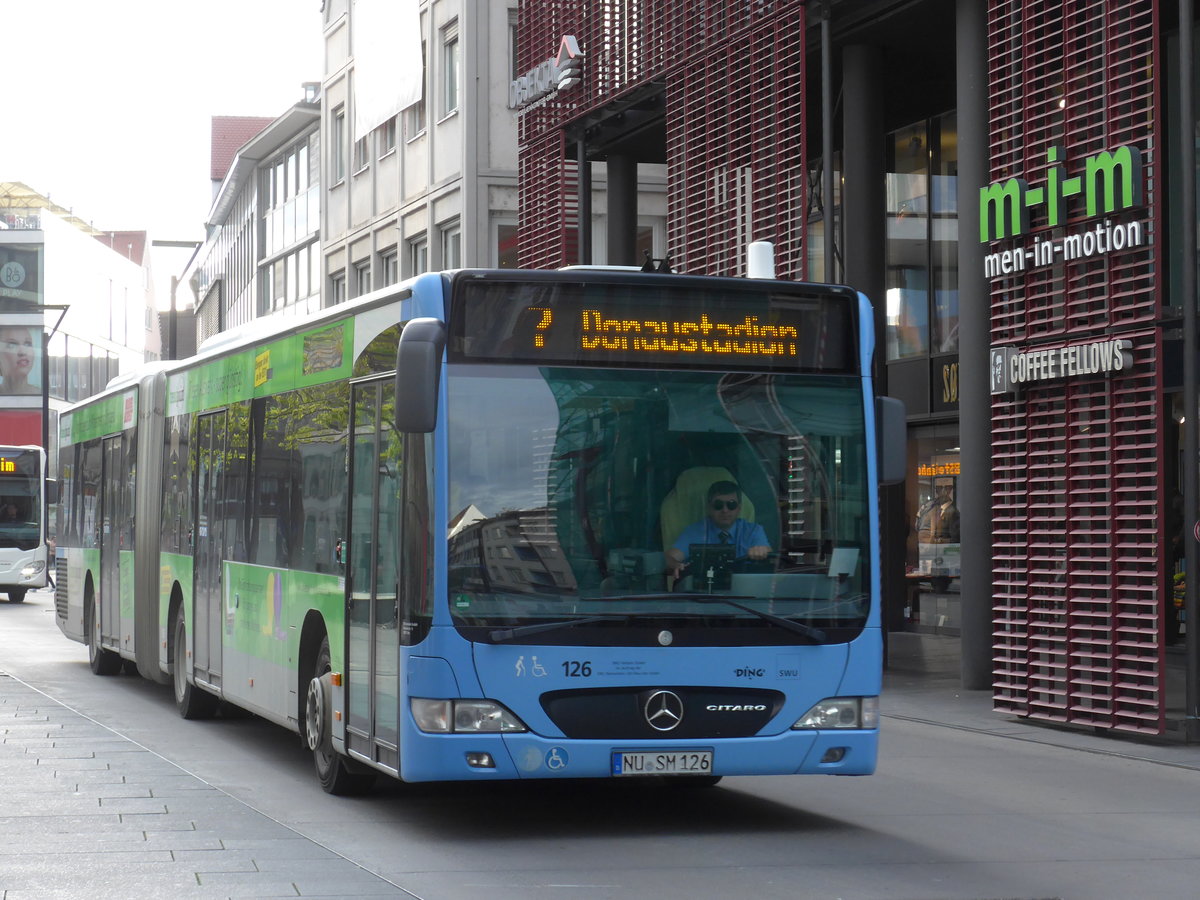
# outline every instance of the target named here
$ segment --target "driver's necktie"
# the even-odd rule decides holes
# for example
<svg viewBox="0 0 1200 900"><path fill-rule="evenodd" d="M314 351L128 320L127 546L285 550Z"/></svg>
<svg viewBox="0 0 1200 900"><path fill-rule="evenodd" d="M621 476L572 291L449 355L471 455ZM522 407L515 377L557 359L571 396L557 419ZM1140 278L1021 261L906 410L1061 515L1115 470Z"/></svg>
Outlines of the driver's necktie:
<svg viewBox="0 0 1200 900"><path fill-rule="evenodd" d="M719 541L721 544L725 544L729 543L731 539L731 535L726 531L721 531L719 534Z"/></svg>

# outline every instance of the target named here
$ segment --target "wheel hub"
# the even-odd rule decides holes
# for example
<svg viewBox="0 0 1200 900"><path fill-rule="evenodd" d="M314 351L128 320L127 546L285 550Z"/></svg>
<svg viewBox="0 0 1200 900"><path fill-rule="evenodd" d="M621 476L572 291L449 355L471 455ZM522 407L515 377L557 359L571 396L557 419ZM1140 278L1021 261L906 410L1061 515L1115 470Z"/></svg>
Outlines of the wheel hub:
<svg viewBox="0 0 1200 900"><path fill-rule="evenodd" d="M316 752L326 741L327 719L326 689L324 682L326 676L311 679L307 692L306 707L306 738L309 749Z"/></svg>

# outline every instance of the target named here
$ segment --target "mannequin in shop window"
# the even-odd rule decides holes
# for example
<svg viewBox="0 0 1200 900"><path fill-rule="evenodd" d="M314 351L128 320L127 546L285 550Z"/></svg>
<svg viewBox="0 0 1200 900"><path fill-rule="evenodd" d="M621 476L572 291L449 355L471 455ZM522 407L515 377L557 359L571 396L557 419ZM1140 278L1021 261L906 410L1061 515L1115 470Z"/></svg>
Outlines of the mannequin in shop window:
<svg viewBox="0 0 1200 900"><path fill-rule="evenodd" d="M955 503L953 482L941 482L934 485L934 497L927 503L918 516L917 526L918 538L921 543L958 543L960 539L959 512Z"/></svg>
<svg viewBox="0 0 1200 900"><path fill-rule="evenodd" d="M956 504L953 478L934 482L934 496L921 508L916 521L919 545L919 569L922 575L929 576L932 589L939 593L947 590L951 580L960 574L961 558L959 546L960 536L959 512Z"/></svg>

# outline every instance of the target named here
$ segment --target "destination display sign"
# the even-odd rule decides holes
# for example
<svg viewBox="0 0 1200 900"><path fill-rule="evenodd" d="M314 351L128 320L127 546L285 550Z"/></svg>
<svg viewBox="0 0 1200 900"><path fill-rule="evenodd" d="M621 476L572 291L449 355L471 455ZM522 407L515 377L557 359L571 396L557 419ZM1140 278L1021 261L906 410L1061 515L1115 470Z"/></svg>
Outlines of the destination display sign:
<svg viewBox="0 0 1200 900"><path fill-rule="evenodd" d="M37 451L11 450L7 453L0 455L0 476L16 476L25 477L37 475L37 465L39 458Z"/></svg>
<svg viewBox="0 0 1200 900"><path fill-rule="evenodd" d="M658 285L644 280L636 284L545 282L466 282L457 294L451 320L450 358L454 359L506 361L547 365L618 365L833 372L856 372L855 334L856 296L850 289L747 281L744 287L705 287L697 280L688 285Z"/></svg>

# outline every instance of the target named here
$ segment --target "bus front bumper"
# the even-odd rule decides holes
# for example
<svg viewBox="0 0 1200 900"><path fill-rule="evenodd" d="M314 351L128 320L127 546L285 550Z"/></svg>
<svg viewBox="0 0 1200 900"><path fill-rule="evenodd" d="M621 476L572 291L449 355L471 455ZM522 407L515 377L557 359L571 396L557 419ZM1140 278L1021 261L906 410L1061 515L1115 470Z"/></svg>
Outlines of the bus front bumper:
<svg viewBox="0 0 1200 900"><path fill-rule="evenodd" d="M781 734L746 738L685 741L594 741L546 737L530 733L475 735L407 733L402 776L406 782L562 778L635 778L647 775L691 775L714 776L807 774L868 775L875 771L878 743L878 729L833 729L825 730L791 730ZM617 754L636 754L637 768L618 764Z"/></svg>
<svg viewBox="0 0 1200 900"><path fill-rule="evenodd" d="M47 586L47 571L45 563L28 559L15 561L8 570L0 572L0 591L7 587L35 589Z"/></svg>

